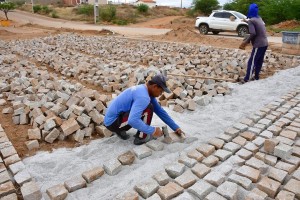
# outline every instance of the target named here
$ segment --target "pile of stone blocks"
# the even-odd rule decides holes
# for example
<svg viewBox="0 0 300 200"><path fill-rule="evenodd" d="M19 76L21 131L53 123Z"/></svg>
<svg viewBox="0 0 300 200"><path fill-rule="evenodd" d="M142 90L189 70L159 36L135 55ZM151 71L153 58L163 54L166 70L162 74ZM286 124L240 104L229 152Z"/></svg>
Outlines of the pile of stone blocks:
<svg viewBox="0 0 300 200"><path fill-rule="evenodd" d="M0 199L17 200L19 195L17 195L17 190L19 187L21 191L21 195L24 200L38 199L42 199L42 194L39 187L26 169L25 165L24 165L11 142L9 140L0 123Z"/></svg>

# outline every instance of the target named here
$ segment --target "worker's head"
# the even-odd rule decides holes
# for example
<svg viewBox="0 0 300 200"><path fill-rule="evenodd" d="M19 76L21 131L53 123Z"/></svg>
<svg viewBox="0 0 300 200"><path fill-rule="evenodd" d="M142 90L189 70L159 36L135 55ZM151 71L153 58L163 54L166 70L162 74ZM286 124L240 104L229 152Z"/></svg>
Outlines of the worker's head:
<svg viewBox="0 0 300 200"><path fill-rule="evenodd" d="M248 11L247 17L250 18L254 17L258 17L258 8L257 4L253 3L254 4L250 4Z"/></svg>
<svg viewBox="0 0 300 200"><path fill-rule="evenodd" d="M148 81L147 85L149 93L150 96L157 97L161 95L163 91L164 91L168 93L172 92L168 89L166 84L167 78L161 74L157 74L159 75L155 75L150 81Z"/></svg>

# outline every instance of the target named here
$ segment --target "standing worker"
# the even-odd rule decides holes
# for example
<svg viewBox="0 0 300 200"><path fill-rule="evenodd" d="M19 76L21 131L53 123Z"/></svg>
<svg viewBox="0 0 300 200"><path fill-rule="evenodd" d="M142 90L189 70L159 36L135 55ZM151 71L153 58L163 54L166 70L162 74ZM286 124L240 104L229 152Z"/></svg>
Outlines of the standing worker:
<svg viewBox="0 0 300 200"><path fill-rule="evenodd" d="M263 64L265 53L267 49L268 45L268 43L265 24L261 17L258 14L258 6L254 3L249 6L248 14L247 17L249 18L248 22L249 32L250 36L242 42L242 44L238 47L241 49L245 49L246 45L251 41L251 43L253 47L251 55L248 61L247 70L246 75L242 81L242 83L248 82L248 81L252 79L253 72L254 74L254 78L255 80L259 80L259 74L261 70Z"/></svg>
<svg viewBox="0 0 300 200"><path fill-rule="evenodd" d="M152 118L154 112L159 116L161 120L169 126L174 131L179 135L183 134L180 128L171 118L163 108L157 103L156 97L160 96L163 91L170 93L171 91L167 88L166 81L166 77L161 74L158 74L145 84L140 85L131 87L127 89L114 99L108 107L105 116L104 121L104 125L111 131L116 133L121 139L126 140L130 137L126 132L131 128L134 128L138 130L135 136L134 145L140 145L150 140L154 137L159 137L163 134L161 128L157 127L150 126Z"/></svg>

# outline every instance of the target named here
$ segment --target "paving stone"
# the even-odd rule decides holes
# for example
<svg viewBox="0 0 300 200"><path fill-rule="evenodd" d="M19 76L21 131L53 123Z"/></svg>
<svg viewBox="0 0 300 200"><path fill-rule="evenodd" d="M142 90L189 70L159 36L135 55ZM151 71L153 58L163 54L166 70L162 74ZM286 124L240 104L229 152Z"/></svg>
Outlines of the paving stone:
<svg viewBox="0 0 300 200"><path fill-rule="evenodd" d="M244 138L240 136L238 136L236 137L231 141L241 146L244 146L247 142L248 141Z"/></svg>
<svg viewBox="0 0 300 200"><path fill-rule="evenodd" d="M270 131L266 130L264 131L259 135L262 137L266 139L271 139L273 137L273 133Z"/></svg>
<svg viewBox="0 0 300 200"><path fill-rule="evenodd" d="M297 136L297 133L293 131L288 130L284 130L280 132L280 136L282 136L288 138L292 140L295 140Z"/></svg>
<svg viewBox="0 0 300 200"><path fill-rule="evenodd" d="M210 194L206 196L204 200L226 200L226 198L222 197L222 196L215 192L211 192Z"/></svg>
<svg viewBox="0 0 300 200"><path fill-rule="evenodd" d="M230 129L229 127L226 131L225 129L225 134L229 135L233 137L236 137L240 132L240 130L239 129L230 127ZM240 124L238 125L245 126L244 124Z"/></svg>
<svg viewBox="0 0 300 200"><path fill-rule="evenodd" d="M293 132L296 132L298 137L300 137L300 128L291 126L287 126L286 129Z"/></svg>
<svg viewBox="0 0 300 200"><path fill-rule="evenodd" d="M254 138L255 140L256 134L248 131L244 132L243 132L239 135L249 141L252 141Z"/></svg>
<svg viewBox="0 0 300 200"><path fill-rule="evenodd" d="M211 145L205 144L201 144L198 148L197 146L197 150L205 156L207 157L212 154L215 150L215 147Z"/></svg>
<svg viewBox="0 0 300 200"><path fill-rule="evenodd" d="M246 165L247 165L256 169L261 170L259 171L263 173L266 172L268 169L268 165L267 165L262 161L254 157L250 158L247 162L246 160Z"/></svg>
<svg viewBox="0 0 300 200"><path fill-rule="evenodd" d="M281 185L288 174L287 172L273 167L271 167L268 173L268 177L273 179L281 183Z"/></svg>
<svg viewBox="0 0 300 200"><path fill-rule="evenodd" d="M230 157L232 154L231 152L226 150L220 149L219 149L214 153L214 157L215 156L221 160L222 161L223 161Z"/></svg>
<svg viewBox="0 0 300 200"><path fill-rule="evenodd" d="M256 188L255 188L247 195L246 200L265 200L268 196L266 193Z"/></svg>
<svg viewBox="0 0 300 200"><path fill-rule="evenodd" d="M272 166L276 166L275 165L277 162L277 157L270 155L266 155L265 158L265 163Z"/></svg>
<svg viewBox="0 0 300 200"><path fill-rule="evenodd" d="M180 163L173 163L175 164L170 164L165 167L165 169L168 175L172 178L174 178L174 179L182 174L183 174L183 173L185 169L185 165L184 165Z"/></svg>
<svg viewBox="0 0 300 200"><path fill-rule="evenodd" d="M223 174L216 171L211 171L213 172L208 173L203 179L209 183L215 186L219 186L221 184L225 181L225 176Z"/></svg>
<svg viewBox="0 0 300 200"><path fill-rule="evenodd" d="M0 199L2 200L18 200L18 198L16 194L14 193L12 194L10 194L5 196Z"/></svg>
<svg viewBox="0 0 300 200"><path fill-rule="evenodd" d="M295 199L295 195L294 193L283 190L281 190L276 197L275 200L293 200Z"/></svg>
<svg viewBox="0 0 300 200"><path fill-rule="evenodd" d="M156 193L155 194L148 198L146 199L149 200L161 200L160 196ZM137 200L138 200L138 196L137 195Z"/></svg>
<svg viewBox="0 0 300 200"><path fill-rule="evenodd" d="M213 192L214 188L215 187L203 180L201 180L197 182L192 186L188 189L188 193L189 192L194 195L198 198L200 199L204 199L209 193Z"/></svg>
<svg viewBox="0 0 300 200"><path fill-rule="evenodd" d="M22 161L18 161L20 162L17 162L13 164L12 164L8 167L9 169L12 173L14 175L20 171L26 168L25 167L25 166L23 162Z"/></svg>
<svg viewBox="0 0 300 200"><path fill-rule="evenodd" d="M254 143L250 142L249 142L243 147L246 149L254 153L258 152L259 151L259 147L257 147Z"/></svg>
<svg viewBox="0 0 300 200"><path fill-rule="evenodd" d="M237 195L238 197L238 185L236 183L232 183L232 182L227 181L225 182L218 187L216 191L220 194L226 198L233 200L237 200L238 199Z"/></svg>
<svg viewBox="0 0 300 200"><path fill-rule="evenodd" d="M83 171L82 176L88 184L89 183L90 183L101 177L104 173L104 169L101 167L96 167L92 169L84 172Z"/></svg>
<svg viewBox="0 0 300 200"><path fill-rule="evenodd" d="M128 151L124 153L119 156L118 155L118 159L122 165L130 165L134 162L135 158L134 152L133 154L131 151Z"/></svg>
<svg viewBox="0 0 300 200"><path fill-rule="evenodd" d="M67 136L75 132L80 129L80 127L77 122L74 118L72 118L68 119L66 122L65 120L61 126L61 128L65 136Z"/></svg>
<svg viewBox="0 0 300 200"><path fill-rule="evenodd" d="M72 192L82 188L86 187L86 182L83 177L79 176L78 176L71 178L65 181L64 184L64 185L68 191L69 192L71 193Z"/></svg>
<svg viewBox="0 0 300 200"><path fill-rule="evenodd" d="M237 184L241 186L247 190L249 190L251 188L252 182L251 180L245 177L234 174L231 174L228 178L228 180Z"/></svg>
<svg viewBox="0 0 300 200"><path fill-rule="evenodd" d="M295 179L300 180L300 168L299 168L293 173L292 177Z"/></svg>
<svg viewBox="0 0 300 200"><path fill-rule="evenodd" d="M202 178L208 174L211 170L212 169L203 164L199 164L199 163L195 165L191 170L192 172L200 178Z"/></svg>
<svg viewBox="0 0 300 200"><path fill-rule="evenodd" d="M112 159L108 161L104 164L103 163L103 167L105 171L108 175L113 176L117 174L121 171L122 165L117 159Z"/></svg>
<svg viewBox="0 0 300 200"><path fill-rule="evenodd" d="M234 137L223 133L216 136L216 137L220 139L221 139L226 142L230 142L232 139Z"/></svg>
<svg viewBox="0 0 300 200"><path fill-rule="evenodd" d="M158 192L157 192L162 199L163 200L168 200L173 198L177 196L182 193L183 193L184 189L185 188L183 188L177 184L172 182L171 182L166 185L160 188L159 188Z"/></svg>
<svg viewBox="0 0 300 200"><path fill-rule="evenodd" d="M197 161L194 159L192 159L184 155L182 156L180 156L179 160L178 158L178 162L183 164L188 167L191 168L196 164L197 164Z"/></svg>
<svg viewBox="0 0 300 200"><path fill-rule="evenodd" d="M267 177L263 177L260 182L259 181L257 185L258 189L259 189L268 194L269 197L274 198L275 198L276 195L278 191L281 184L278 182L271 179Z"/></svg>
<svg viewBox="0 0 300 200"><path fill-rule="evenodd" d="M246 149L243 148L241 149L235 154L246 160L248 159L253 155L251 151L246 150Z"/></svg>
<svg viewBox="0 0 300 200"><path fill-rule="evenodd" d="M170 182L170 178L166 172L164 171L160 172L159 172L155 174L152 178L157 181L160 186L163 186L169 183Z"/></svg>
<svg viewBox="0 0 300 200"><path fill-rule="evenodd" d="M279 134L282 130L282 128L278 126L277 127L274 123L273 125L267 128L267 130L271 132L276 136L280 135Z"/></svg>
<svg viewBox="0 0 300 200"><path fill-rule="evenodd" d="M154 179L150 178L150 179L142 183L136 185L135 188L135 189L143 198L147 198L151 196L155 193L156 193L159 188L159 185L158 184Z"/></svg>
<svg viewBox="0 0 300 200"><path fill-rule="evenodd" d="M56 127L56 124L54 120L53 119L49 119L45 121L44 128L46 131L49 131Z"/></svg>
<svg viewBox="0 0 300 200"><path fill-rule="evenodd" d="M264 143L264 150L268 153L273 154L275 147L279 142L279 140L275 139L266 139Z"/></svg>
<svg viewBox="0 0 300 200"><path fill-rule="evenodd" d="M241 166L245 164L245 160L240 157L241 156L235 155L233 156L232 156L228 159L230 163L234 165L235 166Z"/></svg>
<svg viewBox="0 0 300 200"><path fill-rule="evenodd" d="M251 133L255 135L259 135L263 130L264 129L253 127L251 127L247 130L249 131L245 131ZM252 136L250 134L247 135Z"/></svg>
<svg viewBox="0 0 300 200"><path fill-rule="evenodd" d="M265 118L272 121L274 124L275 120L276 122L277 116L270 114L265 117Z"/></svg>
<svg viewBox="0 0 300 200"><path fill-rule="evenodd" d="M162 151L164 147L163 143L159 142L161 141L156 140L152 140L148 142L147 141L146 146L155 151Z"/></svg>
<svg viewBox="0 0 300 200"><path fill-rule="evenodd" d="M253 114L248 117L248 118L252 120L256 123L262 118L256 115Z"/></svg>
<svg viewBox="0 0 300 200"><path fill-rule="evenodd" d="M28 139L33 140L40 140L41 138L41 130L38 128L34 128L36 129L28 129Z"/></svg>
<svg viewBox="0 0 300 200"><path fill-rule="evenodd" d="M268 126L270 126L272 123L273 122L269 119L264 119L266 118L259 120L258 123L261 124Z"/></svg>
<svg viewBox="0 0 300 200"><path fill-rule="evenodd" d="M181 175L176 178L175 177L175 182L181 186L182 187L186 189L190 187L191 186L196 183L197 179L198 179L196 175L195 175L189 170L188 170Z"/></svg>
<svg viewBox="0 0 300 200"><path fill-rule="evenodd" d="M196 160L199 162L203 160L204 158L204 157L200 152L196 150L191 150L193 151L189 151L187 154L188 157Z"/></svg>
<svg viewBox="0 0 300 200"><path fill-rule="evenodd" d="M17 153L14 147L12 146L7 146L9 147L2 148L0 151L1 155L2 153L2 158L4 159L12 155L17 154Z"/></svg>
<svg viewBox="0 0 300 200"><path fill-rule="evenodd" d="M23 170L19 172L14 176L14 178L15 180L18 185L22 186L24 183L32 181L32 177L31 176L28 172L27 170Z"/></svg>
<svg viewBox="0 0 300 200"><path fill-rule="evenodd" d="M300 185L300 181L299 181L295 179L290 179L284 187L284 189L291 192L295 194L298 199L300 198L300 189L299 191Z"/></svg>
<svg viewBox="0 0 300 200"><path fill-rule="evenodd" d="M95 129L97 133L98 134L102 136L108 138L106 137L110 137L114 134L104 126L102 125L100 126L96 126Z"/></svg>
<svg viewBox="0 0 300 200"><path fill-rule="evenodd" d="M257 152L254 156L256 158L262 161L265 161L265 158L266 154L261 152Z"/></svg>
<svg viewBox="0 0 300 200"><path fill-rule="evenodd" d="M300 147L295 146L291 149L294 149L292 151L292 155L299 157L300 157Z"/></svg>
<svg viewBox="0 0 300 200"><path fill-rule="evenodd" d="M285 162L279 161L275 166L275 168L280 169L281 169L288 172L290 175L296 168L296 166L295 165L291 165L291 164Z"/></svg>
<svg viewBox="0 0 300 200"><path fill-rule="evenodd" d="M283 159L287 159L291 157L292 151L292 147L288 145L281 143L275 147L274 150L274 156L275 156L279 157Z"/></svg>
<svg viewBox="0 0 300 200"><path fill-rule="evenodd" d="M65 188L63 184L58 184L60 185L56 185L51 187L46 190L46 192L50 198L52 200L62 200L66 198L68 194L68 190Z"/></svg>
<svg viewBox="0 0 300 200"><path fill-rule="evenodd" d="M233 142L228 142L230 143L226 143L223 148L225 150L227 150L233 153L237 152L241 147L242 146Z"/></svg>
<svg viewBox="0 0 300 200"><path fill-rule="evenodd" d="M265 138L259 137L255 137L257 138L252 141L255 145L259 147L259 148L263 146L265 141Z"/></svg>
<svg viewBox="0 0 300 200"><path fill-rule="evenodd" d="M152 152L150 148L149 148L145 145L140 145L142 146L138 146L133 149L133 151L137 157L137 158L141 160L142 159L143 159L152 155Z"/></svg>
<svg viewBox="0 0 300 200"><path fill-rule="evenodd" d="M256 124L252 127L255 128L262 130L259 132L261 132L266 129L267 129L268 126L263 124ZM258 134L257 133L257 135L258 135Z"/></svg>
<svg viewBox="0 0 300 200"><path fill-rule="evenodd" d="M202 159L202 163L209 167L211 167L217 164L219 160L216 156L211 155L209 156L203 160Z"/></svg>
<svg viewBox="0 0 300 200"><path fill-rule="evenodd" d="M139 196L137 192L133 191L130 191L123 194L119 195L114 199L117 200L139 200Z"/></svg>
<svg viewBox="0 0 300 200"><path fill-rule="evenodd" d="M260 171L248 166L245 165L243 166L238 169L237 169L236 173L239 175L243 176L250 179L252 182L256 183L258 180L260 176Z"/></svg>
<svg viewBox="0 0 300 200"><path fill-rule="evenodd" d="M297 117L295 115L291 113L288 113L283 116L283 117L288 119L292 121Z"/></svg>
<svg viewBox="0 0 300 200"><path fill-rule="evenodd" d="M10 181L7 182L0 185L0 198L15 192L15 188L12 182Z"/></svg>
<svg viewBox="0 0 300 200"><path fill-rule="evenodd" d="M11 156L10 156L5 159L4 160L5 165L8 166L17 162L21 160L19 156L17 155L19 154L15 154Z"/></svg>
<svg viewBox="0 0 300 200"><path fill-rule="evenodd" d="M4 171L0 172L0 184L4 183L12 179L10 177L7 170Z"/></svg>
<svg viewBox="0 0 300 200"><path fill-rule="evenodd" d="M25 182L21 188L21 192L24 199L25 200L29 200L42 199L42 194L38 186L35 182L27 182L26 184Z"/></svg>
<svg viewBox="0 0 300 200"><path fill-rule="evenodd" d="M181 194L175 198L173 199L176 200L194 200L194 197L190 194L187 192L185 192Z"/></svg>
<svg viewBox="0 0 300 200"><path fill-rule="evenodd" d="M28 150L39 149L39 144L38 140L33 140L29 141L26 141L25 144L27 146Z"/></svg>
<svg viewBox="0 0 300 200"><path fill-rule="evenodd" d="M248 118L245 118L243 119L239 122L248 126L253 126L254 124L253 120L252 120Z"/></svg>
<svg viewBox="0 0 300 200"><path fill-rule="evenodd" d="M208 143L214 146L215 146L216 149L218 149L222 148L225 142L222 140L217 138L213 138L209 140Z"/></svg>
<svg viewBox="0 0 300 200"><path fill-rule="evenodd" d="M49 143L53 143L59 136L60 132L58 129L54 128L45 138L45 141Z"/></svg>

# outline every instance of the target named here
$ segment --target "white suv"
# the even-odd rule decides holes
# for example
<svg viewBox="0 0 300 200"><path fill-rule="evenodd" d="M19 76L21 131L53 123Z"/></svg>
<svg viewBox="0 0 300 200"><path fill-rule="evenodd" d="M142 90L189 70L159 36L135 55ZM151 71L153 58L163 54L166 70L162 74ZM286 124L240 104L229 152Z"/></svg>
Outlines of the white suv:
<svg viewBox="0 0 300 200"><path fill-rule="evenodd" d="M249 32L248 28L248 24L242 19L246 19L246 16L240 13L235 11L219 10L214 10L210 16L208 17L197 17L196 20L195 27L199 30L201 34L207 34L210 30L213 34L217 34L220 32L229 31L233 31L238 33L238 36L243 37Z"/></svg>

